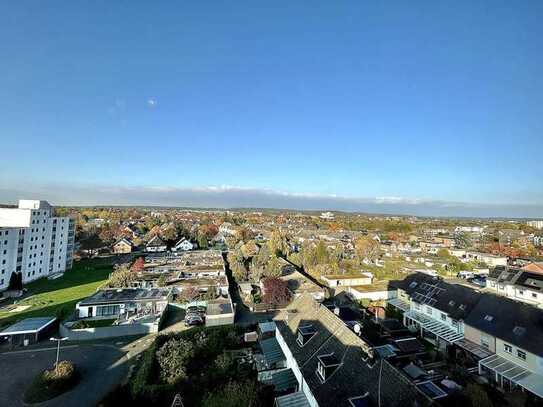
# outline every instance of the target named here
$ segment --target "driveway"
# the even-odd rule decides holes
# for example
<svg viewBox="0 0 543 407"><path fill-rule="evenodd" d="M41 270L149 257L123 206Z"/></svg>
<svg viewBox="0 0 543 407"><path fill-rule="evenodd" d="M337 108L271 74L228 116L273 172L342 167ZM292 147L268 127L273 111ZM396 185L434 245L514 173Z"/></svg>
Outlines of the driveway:
<svg viewBox="0 0 543 407"><path fill-rule="evenodd" d="M128 370L127 358L125 358L126 351L111 344L74 344L61 348L60 359L65 359L73 361L81 373L81 380L74 389L56 398L40 404L40 406L61 406L65 407L78 406L95 406L103 397L109 391L126 377ZM40 349L24 350L0 354L0 405L13 407L24 406L23 395L31 382L39 372L53 365L56 355L56 347Z"/></svg>

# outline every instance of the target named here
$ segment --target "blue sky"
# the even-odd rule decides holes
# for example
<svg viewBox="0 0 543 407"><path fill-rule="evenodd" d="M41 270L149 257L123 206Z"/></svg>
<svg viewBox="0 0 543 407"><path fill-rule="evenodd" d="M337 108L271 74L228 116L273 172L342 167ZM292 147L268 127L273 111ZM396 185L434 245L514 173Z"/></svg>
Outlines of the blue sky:
<svg viewBox="0 0 543 407"><path fill-rule="evenodd" d="M255 2L251 1L175 2L124 1L112 2L16 2L0 4L0 148L0 200L12 200L16 194L55 191L60 202L89 203L103 197L104 203L122 203L98 191L127 188L154 202L153 187L189 190L212 186L232 191L250 188L286 195L301 194L355 198L393 198L399 202L429 201L506 205L532 205L543 213L543 23L543 1L360 2L302 1Z"/></svg>

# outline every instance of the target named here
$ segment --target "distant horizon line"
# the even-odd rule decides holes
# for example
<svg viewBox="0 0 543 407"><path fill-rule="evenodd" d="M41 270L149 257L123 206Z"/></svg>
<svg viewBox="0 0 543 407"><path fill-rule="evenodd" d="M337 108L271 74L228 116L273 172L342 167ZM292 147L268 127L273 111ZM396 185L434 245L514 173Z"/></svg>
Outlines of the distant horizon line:
<svg viewBox="0 0 543 407"><path fill-rule="evenodd" d="M226 212L230 211L235 212L246 212L250 211L265 212L299 212L312 214L330 212L336 214L388 217L409 218L413 217L418 218L460 219L479 220L491 220L496 221L503 220L528 221L532 220L536 221L543 220L543 217L539 218L535 217L516 217L512 216L508 217L484 216L458 216L436 215L416 215L403 213L388 213L370 212L329 209L303 209L272 207L218 207L196 206L163 205L125 204L98 204L94 205L80 204L51 204L55 208L63 208L92 209L96 208L113 209L168 209L194 211ZM0 203L0 207L17 207L17 204L4 204ZM41 200L49 202L46 198Z"/></svg>
<svg viewBox="0 0 543 407"><path fill-rule="evenodd" d="M78 207L130 207L183 208L227 210L246 210L250 209L311 212L328 211L361 214L391 216L414 216L432 218L517 219L543 219L543 204L534 202L526 203L491 203L457 202L434 199L390 196L368 198L330 194L304 193L295 193L266 188L231 186L171 187L157 186L131 186L43 184L30 186L9 188L0 188L0 201L17 203L21 197L36 197L52 202L55 206Z"/></svg>

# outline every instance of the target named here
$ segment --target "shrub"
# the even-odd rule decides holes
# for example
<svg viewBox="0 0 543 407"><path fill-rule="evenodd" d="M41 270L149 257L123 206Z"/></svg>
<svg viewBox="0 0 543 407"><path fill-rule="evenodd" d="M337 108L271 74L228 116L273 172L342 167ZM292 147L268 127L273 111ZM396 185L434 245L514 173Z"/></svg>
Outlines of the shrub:
<svg viewBox="0 0 543 407"><path fill-rule="evenodd" d="M174 383L187 376L186 369L187 362L193 357L195 351L194 346L191 342L183 339L170 339L160 347L156 354L158 364L160 367L160 376L163 381L167 383Z"/></svg>
<svg viewBox="0 0 543 407"><path fill-rule="evenodd" d="M233 367L234 363L234 361L231 355L227 353L221 353L215 360L214 364L218 374L223 375L227 374Z"/></svg>
<svg viewBox="0 0 543 407"><path fill-rule="evenodd" d="M76 385L79 378L75 365L71 362L67 361L61 361L56 368L55 368L41 372L34 380L25 394L24 399L26 403L36 403L51 399L69 390Z"/></svg>
<svg viewBox="0 0 543 407"><path fill-rule="evenodd" d="M240 406L253 407L258 405L258 394L256 386L254 382L250 382L230 382L225 386L219 390L211 394L204 399L202 405L204 407L238 407Z"/></svg>
<svg viewBox="0 0 543 407"><path fill-rule="evenodd" d="M465 394L470 401L473 407L492 407L493 404L482 386L475 384L468 384L465 390Z"/></svg>
<svg viewBox="0 0 543 407"><path fill-rule="evenodd" d="M287 282L280 279L276 277L271 277L263 280L263 284L264 294L262 298L263 302L267 304L279 305L287 303L291 297L291 293L288 287Z"/></svg>
<svg viewBox="0 0 543 407"><path fill-rule="evenodd" d="M65 361L60 361L56 367L50 370L43 372L44 379L53 381L54 380L64 380L68 379L74 375L75 371L75 365L69 361L63 360Z"/></svg>

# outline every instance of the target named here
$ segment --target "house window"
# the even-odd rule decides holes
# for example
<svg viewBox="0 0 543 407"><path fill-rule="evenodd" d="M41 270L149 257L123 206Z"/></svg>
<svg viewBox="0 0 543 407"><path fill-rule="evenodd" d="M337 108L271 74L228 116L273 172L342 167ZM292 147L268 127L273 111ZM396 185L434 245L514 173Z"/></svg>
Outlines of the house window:
<svg viewBox="0 0 543 407"><path fill-rule="evenodd" d="M320 378L324 383L325 380L325 369L323 364L319 361L317 368L317 372Z"/></svg>
<svg viewBox="0 0 543 407"><path fill-rule="evenodd" d="M504 351L508 353L512 354L512 346L508 344L504 344Z"/></svg>
<svg viewBox="0 0 543 407"><path fill-rule="evenodd" d="M483 336L481 336L480 341L481 346L487 349L491 348L490 347L490 344L488 338Z"/></svg>
<svg viewBox="0 0 543 407"><path fill-rule="evenodd" d="M338 369L341 364L341 362L333 353L325 355L319 356L317 357L318 361L317 368L317 375L322 382L324 382Z"/></svg>
<svg viewBox="0 0 543 407"><path fill-rule="evenodd" d="M432 315L432 308L428 306L426 308L426 312L428 315Z"/></svg>
<svg viewBox="0 0 543 407"><path fill-rule="evenodd" d="M538 299L537 298L537 293L532 293L532 298Z"/></svg>
<svg viewBox="0 0 543 407"><path fill-rule="evenodd" d="M111 305L107 306L101 306L97 307L96 314L98 316L105 316L118 315L120 310L120 306L118 305Z"/></svg>
<svg viewBox="0 0 543 407"><path fill-rule="evenodd" d="M441 319L442 321L446 321L447 319L447 315L445 313L441 313Z"/></svg>
<svg viewBox="0 0 543 407"><path fill-rule="evenodd" d="M524 291L523 290L519 290L519 294L522 295L524 294Z"/></svg>
<svg viewBox="0 0 543 407"><path fill-rule="evenodd" d="M524 351L518 350L517 351L517 357L523 360L526 360L526 353Z"/></svg>

